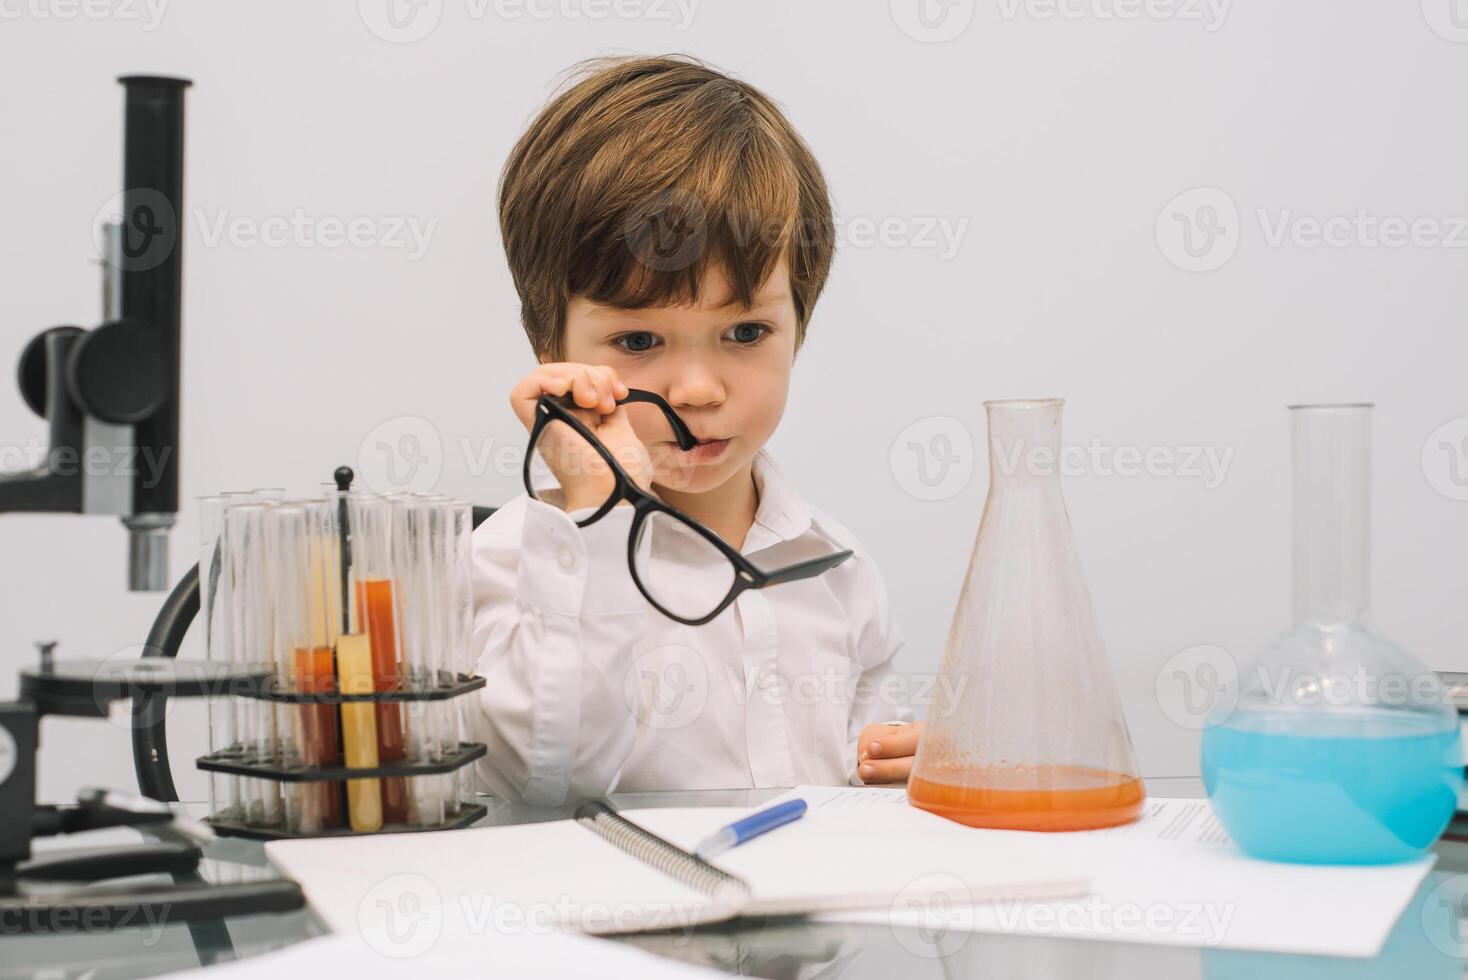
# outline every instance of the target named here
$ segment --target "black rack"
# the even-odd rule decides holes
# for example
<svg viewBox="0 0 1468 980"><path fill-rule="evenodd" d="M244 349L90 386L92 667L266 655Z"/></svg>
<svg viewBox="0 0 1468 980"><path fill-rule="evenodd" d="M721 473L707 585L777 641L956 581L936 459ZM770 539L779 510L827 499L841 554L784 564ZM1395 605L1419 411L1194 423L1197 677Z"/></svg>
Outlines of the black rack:
<svg viewBox="0 0 1468 980"><path fill-rule="evenodd" d="M435 761L389 760L369 769L343 765L293 764L286 760L253 758L247 746L233 745L195 759L200 770L291 784L428 776L453 772L486 755L484 743L460 742ZM441 672L434 686L407 685L365 694L344 694L334 689L320 692L302 692L272 678L259 685L241 687L236 693L243 698L303 706L315 704L431 702L451 699L484 688L486 679L477 675L450 674ZM432 825L386 823L374 831L355 831L346 826L305 831L238 820L228 815L212 814L203 821L218 833L260 839L339 837L363 834L424 832L469 827L488 812L483 804L460 802L455 813Z"/></svg>

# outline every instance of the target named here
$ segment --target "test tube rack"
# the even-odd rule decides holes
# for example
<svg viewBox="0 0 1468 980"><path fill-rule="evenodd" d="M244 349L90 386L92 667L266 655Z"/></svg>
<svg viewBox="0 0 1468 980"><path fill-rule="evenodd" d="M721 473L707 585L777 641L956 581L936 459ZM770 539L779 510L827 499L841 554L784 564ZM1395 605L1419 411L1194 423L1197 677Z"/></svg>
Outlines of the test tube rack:
<svg viewBox="0 0 1468 980"><path fill-rule="evenodd" d="M284 784L320 782L345 783L361 779L432 776L453 772L486 755L484 743L460 742L437 759L417 761L410 759L387 761L370 768L355 768L344 765L294 765L282 758L262 759L253 757L244 744L233 745L196 758L197 768L211 772L272 781ZM485 687L482 675L444 675L431 687L408 687L362 694L300 692L274 680L239 695L284 705L330 704L334 706L359 702L427 702L452 700ZM204 820L219 834L261 839L316 838L458 829L472 825L487 813L486 805L461 801L456 813L435 824L385 823L374 831L355 831L347 825L310 831L291 830L282 824L262 824L230 817L227 813L216 813Z"/></svg>

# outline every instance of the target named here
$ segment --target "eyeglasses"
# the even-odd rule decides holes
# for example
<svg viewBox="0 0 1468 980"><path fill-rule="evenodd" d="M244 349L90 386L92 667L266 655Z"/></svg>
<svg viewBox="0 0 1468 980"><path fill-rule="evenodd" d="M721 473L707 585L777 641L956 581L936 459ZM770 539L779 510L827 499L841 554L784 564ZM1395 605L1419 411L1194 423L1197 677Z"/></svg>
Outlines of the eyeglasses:
<svg viewBox="0 0 1468 980"><path fill-rule="evenodd" d="M574 400L570 395L540 396L525 458L523 478L527 494L538 501L543 499L531 483L531 467L542 435L553 422L564 422L592 447L609 468L615 483L605 501L589 516L575 523L583 528L601 519L623 500L635 508L628 541L628 561L633 580L647 601L669 619L694 627L712 621L744 591L818 576L842 563L854 553L849 549L768 571L759 568L709 528L643 491L581 420L573 414ZM617 404L644 402L660 409L681 449L690 450L698 441L665 399L650 391L631 389Z"/></svg>

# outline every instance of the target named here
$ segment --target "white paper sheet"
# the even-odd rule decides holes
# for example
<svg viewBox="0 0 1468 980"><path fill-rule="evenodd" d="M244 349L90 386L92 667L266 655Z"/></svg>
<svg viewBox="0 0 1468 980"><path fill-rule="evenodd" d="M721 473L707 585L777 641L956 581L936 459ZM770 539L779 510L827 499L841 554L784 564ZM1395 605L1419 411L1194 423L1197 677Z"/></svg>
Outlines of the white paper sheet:
<svg viewBox="0 0 1468 980"><path fill-rule="evenodd" d="M721 855L715 863L748 881L753 894L713 896L685 884L573 820L413 834L366 835L266 842L266 856L284 873L300 882L313 909L335 931L348 934L407 928L411 921L427 920L446 935L515 934L565 928L594 933L683 928L731 917L741 909L754 914L784 914L818 909L887 908L897 901L929 901L941 890L975 896L1072 896L1086 893L1089 882L1036 846L973 848L956 855L938 839L950 824L922 810L889 807L879 827L863 812L835 810L818 817L810 815ZM689 850L706 835L748 813L745 808L628 809L624 815Z"/></svg>
<svg viewBox="0 0 1468 980"><path fill-rule="evenodd" d="M1433 865L1435 854L1404 864L1369 867L1289 865L1250 859L1229 840L1206 800L1149 798L1143 818L1131 825L1092 832L1053 834L976 830L953 824L955 835L1004 835L1018 841L1049 840L1048 852L1090 877L1093 893L1083 899L1020 903L992 903L946 909L909 907L888 914L842 913L820 917L834 921L877 922L1028 935L1060 936L1353 957L1374 957ZM801 786L779 798L804 797L814 810L831 807L867 809L875 825L885 811L907 802L904 788Z"/></svg>

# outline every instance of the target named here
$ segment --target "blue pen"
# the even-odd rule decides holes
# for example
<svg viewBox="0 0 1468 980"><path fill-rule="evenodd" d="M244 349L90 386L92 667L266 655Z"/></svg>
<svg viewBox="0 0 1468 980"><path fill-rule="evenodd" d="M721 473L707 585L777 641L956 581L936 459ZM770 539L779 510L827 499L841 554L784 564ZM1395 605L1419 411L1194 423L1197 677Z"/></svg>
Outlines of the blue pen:
<svg viewBox="0 0 1468 980"><path fill-rule="evenodd" d="M695 853L699 858L706 859L726 851L759 835L800 818L807 811L807 802L802 799L794 799L760 811L725 827L710 835L697 845Z"/></svg>

